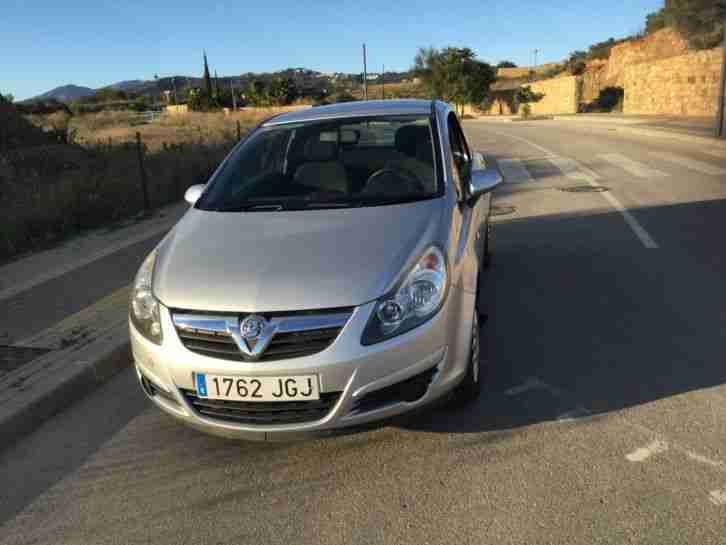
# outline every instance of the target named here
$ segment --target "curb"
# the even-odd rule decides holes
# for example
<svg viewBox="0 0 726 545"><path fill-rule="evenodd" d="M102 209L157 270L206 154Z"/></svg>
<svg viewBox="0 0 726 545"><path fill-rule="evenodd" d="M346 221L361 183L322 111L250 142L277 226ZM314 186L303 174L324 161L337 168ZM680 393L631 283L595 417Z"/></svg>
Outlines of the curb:
<svg viewBox="0 0 726 545"><path fill-rule="evenodd" d="M464 119L464 122L471 121L476 121L488 123L508 123L527 122L551 120L558 119L554 116L550 115L533 115L528 118L523 118L519 116L513 117L489 116L485 116L469 119Z"/></svg>
<svg viewBox="0 0 726 545"><path fill-rule="evenodd" d="M0 452L11 446L19 439L35 430L46 420L74 403L102 385L119 372L131 366L132 359L128 334L128 326L125 322L122 327L116 327L92 342L82 347L50 352L7 375L0 384L8 387L9 394L0 399Z"/></svg>
<svg viewBox="0 0 726 545"><path fill-rule="evenodd" d="M714 137L710 137L667 131L661 131L650 129L644 129L632 127L618 127L616 130L620 132L632 134L638 136L643 136L668 139L687 142L698 143L710 146L722 147L726 147L726 140L721 139Z"/></svg>
<svg viewBox="0 0 726 545"><path fill-rule="evenodd" d="M602 125L604 124L608 125L627 126L642 124L648 122L641 119L613 118L610 118L603 116L592 117L587 114L570 114L568 115L554 115L552 119L559 121L587 123Z"/></svg>

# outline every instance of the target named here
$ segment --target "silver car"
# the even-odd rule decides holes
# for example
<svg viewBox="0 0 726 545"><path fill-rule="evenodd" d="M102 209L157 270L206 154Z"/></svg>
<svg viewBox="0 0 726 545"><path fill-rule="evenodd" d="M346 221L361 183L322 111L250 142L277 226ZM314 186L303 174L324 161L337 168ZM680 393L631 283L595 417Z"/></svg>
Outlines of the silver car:
<svg viewBox="0 0 726 545"><path fill-rule="evenodd" d="M490 193L502 180L495 169L486 167L483 155L471 152L452 107L440 101L392 100L344 103L286 113L266 121L235 147L204 186L190 186L185 197L192 207L142 264L134 282L130 308L131 346L141 386L151 400L165 412L202 431L233 438L278 440L330 433L341 428L360 425L419 408L453 391L460 400L475 399L480 387L477 291L488 257Z"/></svg>

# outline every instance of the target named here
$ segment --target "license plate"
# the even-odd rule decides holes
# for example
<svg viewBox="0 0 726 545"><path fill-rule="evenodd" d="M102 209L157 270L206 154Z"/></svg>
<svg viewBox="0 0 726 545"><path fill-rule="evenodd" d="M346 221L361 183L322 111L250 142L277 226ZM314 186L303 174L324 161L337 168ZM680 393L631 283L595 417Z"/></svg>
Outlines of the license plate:
<svg viewBox="0 0 726 545"><path fill-rule="evenodd" d="M318 400L320 396L319 391L318 375L306 375L275 377L250 377L215 375L200 373L195 373L195 383L198 396L203 398L236 401L256 401L263 402Z"/></svg>

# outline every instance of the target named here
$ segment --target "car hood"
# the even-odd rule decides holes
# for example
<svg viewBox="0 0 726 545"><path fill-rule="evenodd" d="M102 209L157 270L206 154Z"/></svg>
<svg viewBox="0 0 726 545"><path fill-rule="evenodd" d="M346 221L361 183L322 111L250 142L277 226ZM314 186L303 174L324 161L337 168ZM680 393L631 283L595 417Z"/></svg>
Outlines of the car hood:
<svg viewBox="0 0 726 545"><path fill-rule="evenodd" d="M190 209L159 247L154 275L154 292L163 304L179 309L242 312L267 312L305 310L356 306L380 297L391 288L406 265L435 240L443 209L443 198L397 205L327 210L271 212L215 212Z"/></svg>

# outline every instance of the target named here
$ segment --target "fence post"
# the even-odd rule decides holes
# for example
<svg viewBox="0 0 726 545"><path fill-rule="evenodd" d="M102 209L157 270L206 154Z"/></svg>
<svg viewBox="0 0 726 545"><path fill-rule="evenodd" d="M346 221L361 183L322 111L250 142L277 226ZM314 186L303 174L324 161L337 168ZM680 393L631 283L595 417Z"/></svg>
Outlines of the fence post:
<svg viewBox="0 0 726 545"><path fill-rule="evenodd" d="M136 131L136 143L140 174L140 177L142 189L144 213L150 211L149 194L148 196L147 178L144 166L144 156L140 132Z"/></svg>
<svg viewBox="0 0 726 545"><path fill-rule="evenodd" d="M0 124L0 153L4 154L7 153L9 146L8 127L5 119L4 118Z"/></svg>
<svg viewBox="0 0 726 545"><path fill-rule="evenodd" d="M241 129L240 122L238 119L236 122L237 140L238 143L241 139Z"/></svg>

